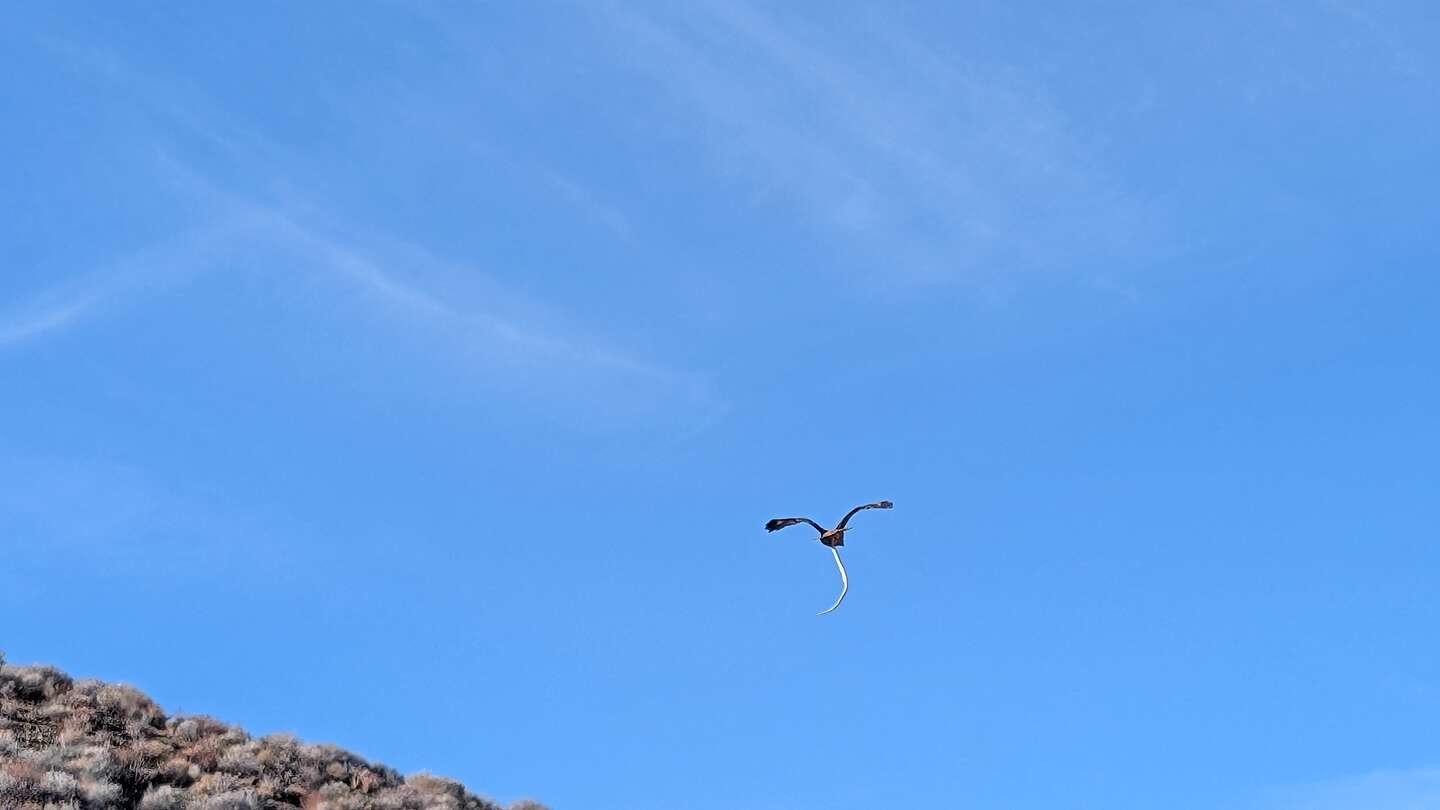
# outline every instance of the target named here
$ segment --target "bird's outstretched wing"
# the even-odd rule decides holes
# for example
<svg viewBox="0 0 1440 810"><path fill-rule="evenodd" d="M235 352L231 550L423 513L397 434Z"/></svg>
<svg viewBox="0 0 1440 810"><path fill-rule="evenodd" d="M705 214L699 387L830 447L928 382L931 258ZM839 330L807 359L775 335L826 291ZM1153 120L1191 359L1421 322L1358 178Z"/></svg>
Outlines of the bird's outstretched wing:
<svg viewBox="0 0 1440 810"><path fill-rule="evenodd" d="M856 507L849 511L839 523L836 528L837 531L844 529L851 518L860 511L873 508L886 509L893 508L893 504L889 499L862 505Z"/></svg>
<svg viewBox="0 0 1440 810"><path fill-rule="evenodd" d="M834 604L829 608L816 615L824 615L835 610L843 601L848 591L848 577L837 547L829 546L837 565L841 579L842 585L842 589L839 596Z"/></svg>
<svg viewBox="0 0 1440 810"><path fill-rule="evenodd" d="M810 519L803 517L789 517L769 520L765 525L765 529L770 532L801 523L806 523L813 527L823 535L826 530Z"/></svg>

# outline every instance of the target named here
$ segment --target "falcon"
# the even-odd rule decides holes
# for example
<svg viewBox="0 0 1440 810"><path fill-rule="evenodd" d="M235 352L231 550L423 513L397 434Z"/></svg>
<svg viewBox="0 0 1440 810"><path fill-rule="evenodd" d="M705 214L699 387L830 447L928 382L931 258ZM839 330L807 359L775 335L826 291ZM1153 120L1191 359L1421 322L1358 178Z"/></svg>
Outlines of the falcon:
<svg viewBox="0 0 1440 810"><path fill-rule="evenodd" d="M893 503L887 499L877 502L856 506L847 513L833 529L826 529L808 517L792 517L771 519L765 525L765 529L770 532L801 523L807 524L819 532L819 541L829 549L834 557L841 579L842 589L836 602L829 608L816 615L824 615L838 608L848 591L848 576L837 547L844 546L844 538L850 519L860 511L870 509L893 509Z"/></svg>

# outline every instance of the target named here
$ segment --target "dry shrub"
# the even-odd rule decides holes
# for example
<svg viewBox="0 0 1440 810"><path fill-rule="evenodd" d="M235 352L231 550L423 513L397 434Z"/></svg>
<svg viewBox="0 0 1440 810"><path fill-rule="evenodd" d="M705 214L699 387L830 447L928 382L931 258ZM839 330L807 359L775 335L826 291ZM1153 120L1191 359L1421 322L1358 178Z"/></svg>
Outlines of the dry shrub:
<svg viewBox="0 0 1440 810"><path fill-rule="evenodd" d="M97 781L84 781L81 786L81 790L85 806L90 810L108 810L121 807L123 802L123 792L121 787L113 782Z"/></svg>
<svg viewBox="0 0 1440 810"><path fill-rule="evenodd" d="M47 771L41 779L39 786L41 794L54 801L62 801L75 798L79 793L79 780L65 771Z"/></svg>
<svg viewBox="0 0 1440 810"><path fill-rule="evenodd" d="M192 801L190 806L195 810L261 810L258 798L252 790L235 790L216 795L207 797L198 802Z"/></svg>
<svg viewBox="0 0 1440 810"><path fill-rule="evenodd" d="M184 790L168 785L156 785L148 788L142 797L138 806L139 810L184 810L187 803L187 795Z"/></svg>
<svg viewBox="0 0 1440 810"><path fill-rule="evenodd" d="M169 717L148 697L134 688L90 679L74 680L54 668L6 665L0 653L0 807L4 810L407 810L501 810L499 806L470 793L457 781L424 773L402 778L397 772L332 745L307 744L282 733L254 739L242 729L202 715ZM512 804L510 810L546 810L541 804L523 802Z"/></svg>

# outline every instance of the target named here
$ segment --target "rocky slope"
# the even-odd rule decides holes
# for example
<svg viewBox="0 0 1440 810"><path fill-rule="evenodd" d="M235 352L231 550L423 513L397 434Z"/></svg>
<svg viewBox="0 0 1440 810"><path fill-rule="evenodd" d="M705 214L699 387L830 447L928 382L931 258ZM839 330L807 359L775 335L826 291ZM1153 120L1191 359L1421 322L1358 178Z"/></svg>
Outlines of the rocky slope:
<svg viewBox="0 0 1440 810"><path fill-rule="evenodd" d="M424 773L403 777L386 766L369 762L332 745L305 744L286 734L254 738L240 729L204 716L169 717L145 695L132 687L85 679L75 680L51 667L6 665L0 653L0 809L9 810L277 810L292 808L319 810L502 810L500 806L474 795L454 781ZM544 810L543 806L523 800L509 810Z"/></svg>

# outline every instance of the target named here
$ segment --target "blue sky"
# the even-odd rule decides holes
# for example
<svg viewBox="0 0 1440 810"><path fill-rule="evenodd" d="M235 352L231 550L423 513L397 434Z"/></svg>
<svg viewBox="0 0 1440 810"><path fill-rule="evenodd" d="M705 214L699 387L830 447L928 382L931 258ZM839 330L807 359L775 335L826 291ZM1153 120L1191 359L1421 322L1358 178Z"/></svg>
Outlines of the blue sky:
<svg viewBox="0 0 1440 810"><path fill-rule="evenodd" d="M1437 522L1440 97L1435 94L1440 17L1424 2L1136 4L607 2L44 5L11 8L1 29L0 242L0 642L10 658L138 685L168 708L337 743L407 771L430 768L504 801L530 794L559 809L901 807L1395 810L1440 804ZM767 536L765 519L801 513L826 521L878 497L897 508L860 515L846 549L853 587L839 612L817 619L838 587L828 553L798 528Z"/></svg>

